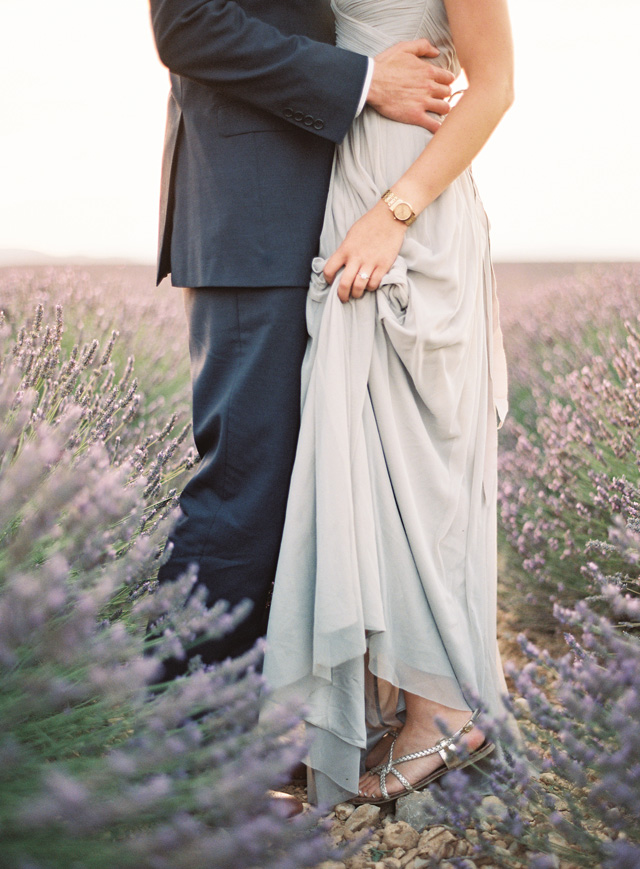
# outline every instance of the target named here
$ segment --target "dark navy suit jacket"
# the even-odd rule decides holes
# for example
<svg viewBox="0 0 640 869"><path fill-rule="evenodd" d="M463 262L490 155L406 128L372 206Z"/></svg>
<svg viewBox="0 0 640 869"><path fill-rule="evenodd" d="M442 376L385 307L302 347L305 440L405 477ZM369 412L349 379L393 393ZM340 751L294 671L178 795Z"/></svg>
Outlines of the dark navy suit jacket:
<svg viewBox="0 0 640 869"><path fill-rule="evenodd" d="M356 113L367 70L366 57L336 48L329 0L150 0L153 29L160 58L172 72L161 193L158 281L171 272L173 285L192 287L215 286L269 287L306 286L322 223L334 146L343 138Z"/></svg>

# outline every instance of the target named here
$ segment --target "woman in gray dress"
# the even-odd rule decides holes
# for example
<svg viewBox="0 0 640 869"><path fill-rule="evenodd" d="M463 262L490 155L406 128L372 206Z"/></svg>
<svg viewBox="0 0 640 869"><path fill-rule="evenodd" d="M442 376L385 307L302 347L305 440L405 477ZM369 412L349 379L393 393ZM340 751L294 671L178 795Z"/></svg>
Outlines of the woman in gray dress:
<svg viewBox="0 0 640 869"><path fill-rule="evenodd" d="M479 760L492 750L473 714L479 702L498 715L505 687L496 642L496 431L506 412L506 372L489 246L488 224L469 166L512 101L512 47L506 0L334 0L339 45L374 56L400 40L426 37L441 50L436 61L457 74L463 67L469 86L436 134L393 122L366 107L337 151L318 258L314 263L306 310L310 339L304 364L301 430L270 617L265 673L276 704L295 696L304 706L307 726L314 737L308 759L316 798L325 803L353 797L360 802L385 802L430 783L451 768ZM443 740L440 720L452 736Z"/></svg>

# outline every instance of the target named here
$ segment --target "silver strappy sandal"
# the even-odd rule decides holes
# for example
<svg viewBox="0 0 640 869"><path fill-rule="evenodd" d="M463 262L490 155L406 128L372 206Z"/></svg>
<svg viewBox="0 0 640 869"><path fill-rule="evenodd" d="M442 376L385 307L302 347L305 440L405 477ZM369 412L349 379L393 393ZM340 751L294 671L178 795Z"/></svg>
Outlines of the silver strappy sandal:
<svg viewBox="0 0 640 869"><path fill-rule="evenodd" d="M408 754L396 759L393 758L393 750L398 737L393 739L386 762L368 771L379 776L382 798L372 799L365 797L356 797L350 801L355 805L367 804L380 805L394 801L403 796L423 789L452 769L461 769L478 761L490 754L496 748L492 742L485 740L480 747L471 753L461 752L457 743L460 737L472 730L479 715L479 710L475 710L468 722L453 734L440 740L431 748ZM423 779L413 785L396 769L397 765L432 755L437 753L442 757L443 764ZM386 785L386 777L392 773L403 786L404 790L390 797Z"/></svg>

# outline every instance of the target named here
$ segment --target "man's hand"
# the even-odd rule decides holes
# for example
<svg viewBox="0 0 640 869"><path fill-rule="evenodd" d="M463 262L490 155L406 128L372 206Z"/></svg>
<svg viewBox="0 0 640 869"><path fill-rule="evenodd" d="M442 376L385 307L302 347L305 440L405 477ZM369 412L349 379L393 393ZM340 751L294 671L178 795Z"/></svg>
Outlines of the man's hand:
<svg viewBox="0 0 640 869"><path fill-rule="evenodd" d="M375 57L373 76L367 102L381 114L392 120L423 127L435 134L440 125L439 121L427 113L431 112L445 116L451 108L445 99L451 94L450 86L455 77L452 73L425 61L420 58L436 57L440 52L424 38L415 41L398 43Z"/></svg>

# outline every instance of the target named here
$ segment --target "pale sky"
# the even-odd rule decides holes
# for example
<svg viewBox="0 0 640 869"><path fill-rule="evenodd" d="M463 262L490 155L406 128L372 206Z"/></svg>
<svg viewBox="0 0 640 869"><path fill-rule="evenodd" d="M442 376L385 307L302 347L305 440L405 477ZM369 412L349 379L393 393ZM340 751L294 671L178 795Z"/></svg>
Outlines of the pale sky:
<svg viewBox="0 0 640 869"><path fill-rule="evenodd" d="M112 0L100 4L85 0L0 0L0 248L33 249L60 256L122 257L150 263L155 257L159 179L168 79L153 49L146 0ZM640 117L637 107L640 79L637 67L637 42L640 31L639 0L510 0L517 54L516 103L474 166L475 175L493 226L493 249L496 260L573 260L640 259L640 172L638 168Z"/></svg>

